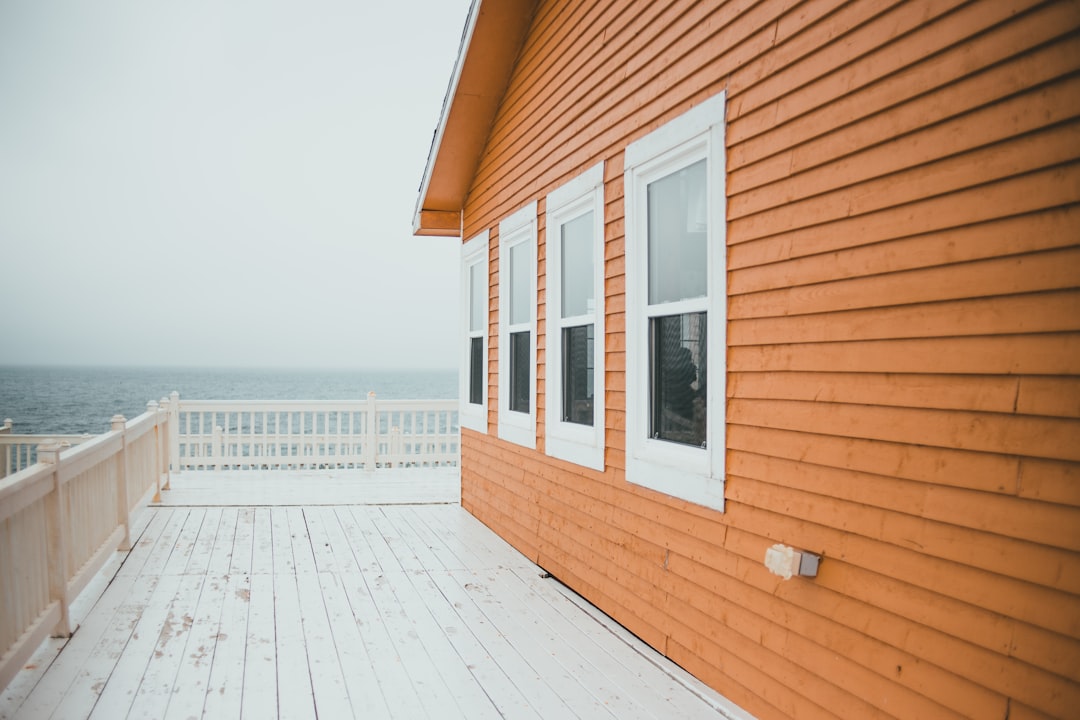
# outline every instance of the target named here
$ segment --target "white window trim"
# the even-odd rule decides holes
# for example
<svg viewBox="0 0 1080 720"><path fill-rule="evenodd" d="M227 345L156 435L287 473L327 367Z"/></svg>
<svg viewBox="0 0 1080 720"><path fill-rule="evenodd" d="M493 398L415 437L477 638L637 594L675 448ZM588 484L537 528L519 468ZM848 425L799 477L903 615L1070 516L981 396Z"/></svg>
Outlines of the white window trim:
<svg viewBox="0 0 1080 720"><path fill-rule="evenodd" d="M534 200L499 223L499 331L498 434L499 438L533 449L536 447L536 419L537 291L537 204ZM525 413L509 410L509 389L510 281L510 248L523 242L529 249L529 269L530 287L528 293L530 307L528 327L530 334L529 377L529 412Z"/></svg>
<svg viewBox="0 0 1080 720"><path fill-rule="evenodd" d="M626 403L627 407L626 478L630 482L718 510L724 510L724 492L726 433L726 335L727 313L726 271L726 199L725 194L724 93L718 94L628 146L625 152L626 288ZM647 313L647 211L645 193L647 183L705 157L708 162L708 256L707 345L708 367L706 448L695 448L649 438L648 318ZM673 303L672 312L681 312Z"/></svg>
<svg viewBox="0 0 1080 720"><path fill-rule="evenodd" d="M488 393L486 385L489 374L487 359L489 340L490 297L485 305L485 321L481 330L483 341L483 356L485 360L483 374L485 386L482 395L482 403L478 405L469 402L470 363L470 342L474 335L470 330L470 299L471 285L470 268L479 262L483 264L486 277L489 260L489 237L487 229L462 245L460 276L460 299L461 345L459 383L459 426L486 434L488 430L487 418L488 410Z"/></svg>
<svg viewBox="0 0 1080 720"><path fill-rule="evenodd" d="M603 161L550 193L546 201L546 289L545 453L551 456L600 471L604 471L605 433L605 330ZM561 225L590 211L594 212L593 275L595 301L593 314L594 336L594 423L592 427L562 421L562 291Z"/></svg>

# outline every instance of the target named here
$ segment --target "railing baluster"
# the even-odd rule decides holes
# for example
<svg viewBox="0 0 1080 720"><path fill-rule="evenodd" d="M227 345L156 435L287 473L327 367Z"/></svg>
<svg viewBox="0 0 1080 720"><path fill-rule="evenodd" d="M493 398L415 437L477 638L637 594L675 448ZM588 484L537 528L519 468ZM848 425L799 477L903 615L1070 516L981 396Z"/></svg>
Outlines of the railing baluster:
<svg viewBox="0 0 1080 720"><path fill-rule="evenodd" d="M52 488L46 498L47 550L49 557L49 583L50 599L59 603L60 617L52 632L54 637L70 637L72 633L69 608L70 602L67 589L69 528L67 504L64 500L65 489L60 479L60 454L62 446L58 444L42 445L38 451L38 459L41 463L52 466Z"/></svg>
<svg viewBox="0 0 1080 720"><path fill-rule="evenodd" d="M362 466L369 471L381 467L456 465L459 449L456 401L379 401L372 392L365 401L180 401L177 397L174 409L170 400L169 415L180 419L175 423L176 443L167 443L169 453L177 453L179 469L344 468Z"/></svg>
<svg viewBox="0 0 1080 720"><path fill-rule="evenodd" d="M117 467L117 486L116 499L118 520L124 529L124 535L118 549L124 552L131 549L127 474L127 442L125 430L126 418L122 415L116 414L111 420L111 431L120 433L121 441L121 448L116 459Z"/></svg>

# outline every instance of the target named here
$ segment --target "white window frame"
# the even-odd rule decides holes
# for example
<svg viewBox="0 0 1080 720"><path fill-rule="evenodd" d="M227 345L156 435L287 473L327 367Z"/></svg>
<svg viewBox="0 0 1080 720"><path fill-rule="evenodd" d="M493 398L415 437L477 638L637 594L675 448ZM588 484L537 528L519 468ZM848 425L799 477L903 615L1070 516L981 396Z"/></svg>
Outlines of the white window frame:
<svg viewBox="0 0 1080 720"><path fill-rule="evenodd" d="M550 456L600 471L604 471L605 433L605 327L603 161L548 194L546 202L546 305L545 452ZM593 267L594 309L590 314L567 320L574 326L591 323L594 327L593 380L594 398L592 427L563 421L563 363L562 332L565 322L562 317L562 225L589 212L593 212L593 238L592 247Z"/></svg>
<svg viewBox="0 0 1080 720"><path fill-rule="evenodd" d="M489 376L488 352L490 315L489 234L487 229L462 245L460 277L460 314L462 345L459 378L459 426L487 434L488 396L487 383ZM478 264L483 264L483 277L487 279L485 286L484 321L481 328L476 331L470 330L471 268ZM471 340L480 336L483 340L482 355L484 359L482 401L479 405L469 402L471 350Z"/></svg>
<svg viewBox="0 0 1080 720"><path fill-rule="evenodd" d="M499 330L498 437L532 449L536 448L536 429L537 283L537 204L534 200L499 223ZM509 410L510 392L510 333L527 329L530 334L529 369L529 413ZM529 304L529 321L515 325L510 325L511 279L510 260L511 248L523 244L528 249L529 265L528 274L530 286L527 293Z"/></svg>
<svg viewBox="0 0 1080 720"><path fill-rule="evenodd" d="M657 491L722 511L724 507L726 396L726 335L727 313L726 270L726 217L724 119L725 97L721 92L628 146L625 152L626 240L626 401L627 407L626 480ZM707 257L708 273L706 301L683 301L664 305L662 315L707 310L707 411L705 448L698 448L650 438L648 260L647 185L703 158L707 160Z"/></svg>

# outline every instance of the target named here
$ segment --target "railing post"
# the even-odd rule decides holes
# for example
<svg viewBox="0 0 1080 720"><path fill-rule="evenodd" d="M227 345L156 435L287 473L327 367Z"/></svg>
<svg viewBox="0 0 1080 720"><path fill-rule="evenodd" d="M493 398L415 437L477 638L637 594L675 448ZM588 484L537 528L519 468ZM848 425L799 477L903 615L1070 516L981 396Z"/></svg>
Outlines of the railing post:
<svg viewBox="0 0 1080 720"><path fill-rule="evenodd" d="M402 449L402 433L400 427L394 426L390 429L389 446L388 448L390 456L390 467L400 467L404 466L404 455Z"/></svg>
<svg viewBox="0 0 1080 720"><path fill-rule="evenodd" d="M161 452L159 456L156 471L159 477L164 476L163 490L171 490L171 481L170 464L172 439L168 417L169 397L163 397L158 404L155 420L155 428L161 431Z"/></svg>
<svg viewBox="0 0 1080 720"><path fill-rule="evenodd" d="M151 465L154 474L155 486L155 493L152 502L159 503L161 499L160 494L162 489L160 468L163 446L159 426L155 423L153 428L154 438L154 447ZM156 401L151 400L146 404L147 412L157 413L159 406Z"/></svg>
<svg viewBox="0 0 1080 720"><path fill-rule="evenodd" d="M0 469L0 479L4 478L12 472L11 461L11 445L4 445L0 457L2 457L3 466ZM13 423L12 418L5 418L0 429L0 434L11 434Z"/></svg>
<svg viewBox="0 0 1080 720"><path fill-rule="evenodd" d="M378 458L378 417L375 391L369 391L367 398L366 419L366 430L363 455L364 459L365 471L374 472Z"/></svg>
<svg viewBox="0 0 1080 720"><path fill-rule="evenodd" d="M211 457L215 459L214 463L214 469L221 469L221 460L224 456L224 447L223 428L219 425L215 425L213 431L213 437L211 447Z"/></svg>
<svg viewBox="0 0 1080 720"><path fill-rule="evenodd" d="M37 457L39 463L52 466L53 487L45 499L47 534L47 546L46 550L49 564L49 589L50 599L59 602L60 618L52 632L53 637L71 637L73 630L70 617L70 600L68 596L68 512L66 505L64 488L60 481L60 453L64 446L59 443L38 446Z"/></svg>
<svg viewBox="0 0 1080 720"><path fill-rule="evenodd" d="M169 448L170 452L169 457L169 478L165 486L170 486L172 472L179 472L179 392L173 391L169 394L168 412Z"/></svg>
<svg viewBox="0 0 1080 720"><path fill-rule="evenodd" d="M128 499L128 492L127 467L128 463L126 431L126 418L118 413L111 418L111 431L120 433L121 449L117 457L117 519L124 529L124 535L117 550L126 551L131 549L130 528L130 511Z"/></svg>

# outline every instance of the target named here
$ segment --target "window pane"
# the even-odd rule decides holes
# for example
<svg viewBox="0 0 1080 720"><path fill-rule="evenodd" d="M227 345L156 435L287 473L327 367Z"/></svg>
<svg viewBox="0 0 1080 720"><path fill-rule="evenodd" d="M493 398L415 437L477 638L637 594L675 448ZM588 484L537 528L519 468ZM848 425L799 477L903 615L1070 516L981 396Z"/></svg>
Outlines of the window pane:
<svg viewBox="0 0 1080 720"><path fill-rule="evenodd" d="M649 304L656 304L706 296L707 291L707 251L706 162L704 159L649 184L647 189Z"/></svg>
<svg viewBox="0 0 1080 720"><path fill-rule="evenodd" d="M485 322L485 312L487 304L488 289L484 272L487 263L477 262L469 267L470 316L469 325L469 330L473 332L482 330Z"/></svg>
<svg viewBox="0 0 1080 720"><path fill-rule="evenodd" d="M653 438L703 447L706 437L706 361L706 313L701 312L652 318L650 322L650 405L651 424L650 433Z"/></svg>
<svg viewBox="0 0 1080 720"><path fill-rule="evenodd" d="M482 405L484 388L483 337L470 338L469 390L469 403Z"/></svg>
<svg viewBox="0 0 1080 720"><path fill-rule="evenodd" d="M512 246L510 250L510 324L526 323L530 321L529 293L531 284L530 249L527 243L522 242Z"/></svg>
<svg viewBox="0 0 1080 720"><path fill-rule="evenodd" d="M593 212L591 211L562 225L561 232L562 307L561 312L563 318L580 316L593 311L594 307L593 268Z"/></svg>
<svg viewBox="0 0 1080 720"><path fill-rule="evenodd" d="M563 421L591 426L594 422L593 416L594 398L594 324L565 328L562 332L563 366Z"/></svg>
<svg viewBox="0 0 1080 720"><path fill-rule="evenodd" d="M529 396L530 362L530 331L525 331L510 334L509 365L509 409L513 411L528 413L530 408Z"/></svg>

